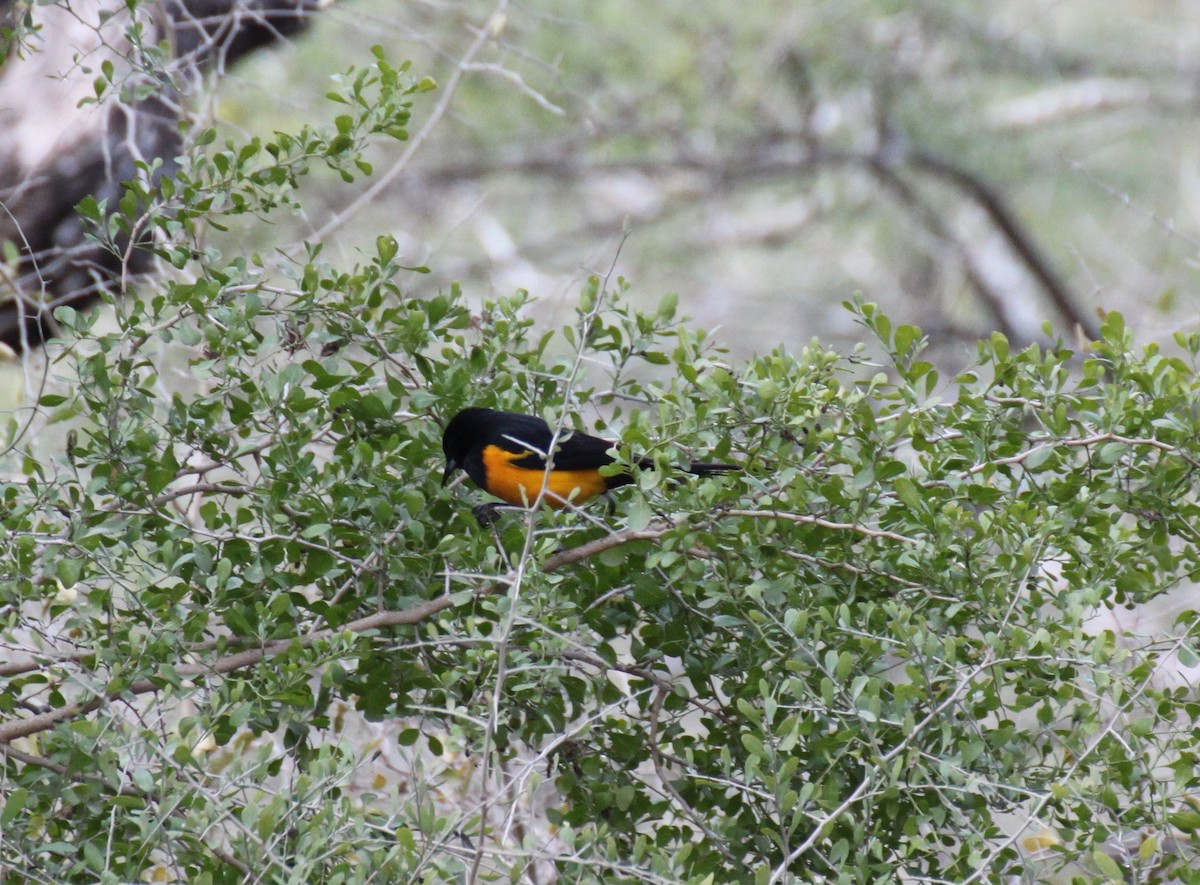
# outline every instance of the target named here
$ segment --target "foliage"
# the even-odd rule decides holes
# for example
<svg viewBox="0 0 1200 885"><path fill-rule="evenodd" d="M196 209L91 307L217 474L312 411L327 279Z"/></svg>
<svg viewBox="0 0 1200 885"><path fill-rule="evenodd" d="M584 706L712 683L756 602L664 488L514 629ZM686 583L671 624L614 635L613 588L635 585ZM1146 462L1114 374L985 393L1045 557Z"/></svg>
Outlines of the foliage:
<svg viewBox="0 0 1200 885"><path fill-rule="evenodd" d="M159 876L199 882L544 881L549 867L566 882L997 881L1006 876L1196 882L1198 701L1177 670L1197 663L1195 619L1186 614L1174 639L1096 627L1107 608L1141 605L1190 581L1198 567L1199 337L1179 340L1182 357L1135 345L1119 314L1107 315L1103 340L1084 353L982 341L976 364L946 384L922 357L923 335L862 303L849 306L888 356L882 365L812 345L735 364L667 298L655 312L630 309L623 280L590 279L572 326L552 334L529 319L525 292L495 299L475 314L459 291L422 292L388 235L349 269L324 259L319 247L269 277L260 257L220 254L203 241L204 225L297 202L298 169L329 155L350 176L370 131L400 136L413 84L380 57L328 136L314 129L264 145L199 144L161 194L135 190L114 221L86 206L100 237L111 223L159 225L161 255L183 272L118 309L114 329L61 310L70 341L54 353L62 382L37 401L39 429L67 422L63 451L37 457L27 428L10 446L0 493L3 788L0 835L8 882L120 882ZM474 524L470 488L441 489L440 426L467 403L514 408L621 437L619 452L655 458L609 512L508 513L492 532ZM341 723L354 709L369 721L405 723L391 740L438 757L470 753L469 790L450 812L418 769L406 797L350 790L351 775L379 747L344 739ZM670 470L685 452L743 463L741 474L691 481Z"/></svg>
<svg viewBox="0 0 1200 885"><path fill-rule="evenodd" d="M445 122L394 197L346 222L361 240L385 228L414 244L436 243L433 279L477 292L525 286L543 295L576 290L580 268L599 268L625 228L637 230L622 252L622 267L652 308L656 291L685 292L701 321L723 324L723 339L741 356L815 334L852 348L854 329L833 306L860 288L896 318L922 317L936 362L961 365L975 338L999 328L1014 342L1040 341L1043 320L1096 333L1095 305L1139 315L1142 334L1161 334L1194 318L1191 232L1177 179L1189 175L1197 132L1189 109L1196 89L1174 59L1188 57L1196 4L1135 7L1110 0L1075 0L1049 8L1037 0L968 3L961 0L727 3L534 0L505 8L503 31L476 59ZM367 14L325 18L323 36L300 47L310 89L298 88L290 67L268 87L239 90L242 125L278 113L280 89L300 97L322 91L320 75L345 64L337 50L387 21L415 65L445 81L465 43L462 20L480 23L492 6L458 1L436 6L363 0ZM1049 300L1045 271L1075 306L1069 321ZM982 196L989 188L1009 210L1004 220L989 215Z"/></svg>

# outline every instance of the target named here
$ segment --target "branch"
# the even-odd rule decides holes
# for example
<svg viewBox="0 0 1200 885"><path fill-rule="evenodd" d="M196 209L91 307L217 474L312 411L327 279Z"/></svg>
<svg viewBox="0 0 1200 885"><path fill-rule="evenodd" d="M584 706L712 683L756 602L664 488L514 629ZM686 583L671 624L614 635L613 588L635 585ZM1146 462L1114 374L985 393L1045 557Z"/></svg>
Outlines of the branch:
<svg viewBox="0 0 1200 885"><path fill-rule="evenodd" d="M494 39L503 29L508 0L498 0L493 11L457 64L442 90L442 95L422 127L410 141L399 159L366 190L340 212L333 213L329 221L313 234L310 241L321 242L342 226L362 209L373 202L403 173L447 111L466 72L471 69L475 58L490 39Z"/></svg>
<svg viewBox="0 0 1200 885"><path fill-rule="evenodd" d="M163 805L158 795L140 790L134 787L113 784L101 775L88 772L73 771L64 766L49 759L25 752L7 743L0 742L0 754L16 760L26 765L42 768L77 782L98 784L110 794L148 800L162 807ZM237 870L244 875L249 875L250 869L238 859L210 842L201 840L200 844L216 858ZM169 814L179 817L183 816L183 810L177 806L167 810Z"/></svg>
<svg viewBox="0 0 1200 885"><path fill-rule="evenodd" d="M185 679L224 675L252 666L294 649L306 649L323 640L347 633L356 635L391 627L417 624L456 605L452 595L444 595L408 609L383 611L347 623L335 629L320 630L307 635L266 642L260 646L224 656L211 663L181 665L173 669L173 674ZM162 690L164 680L145 678L134 681L126 688L26 718L0 723L0 744L50 729L62 722L93 712L108 702L124 696L152 693ZM644 540L657 540L680 524L673 522L659 528L621 531L554 554L543 562L540 572L549 573L629 543ZM838 523L813 516L775 511L726 510L720 516L751 518L771 518L818 526L838 531L851 531L868 537L917 544L917 540L892 532L846 523ZM12 676L40 669L43 665L32 661L0 666L0 676ZM512 580L501 580L479 591L476 596L489 595L511 586ZM81 653L52 663L79 662L95 653ZM1111 434L1089 439L1093 442L1105 439L1124 440Z"/></svg>
<svg viewBox="0 0 1200 885"><path fill-rule="evenodd" d="M871 171L883 186L894 194L901 203L914 215L930 234L949 246L956 254L968 283L991 313L1002 333L1012 341L1028 340L1036 337L1029 329L1018 329L1010 315L1010 299L993 287L980 271L967 244L954 234L942 218L942 213L936 209L886 163L874 162L869 165Z"/></svg>
<svg viewBox="0 0 1200 885"><path fill-rule="evenodd" d="M258 647L224 656L211 663L182 665L175 668L173 673L186 679L225 675L257 664L294 649L306 649L323 640L345 633L360 634L391 627L417 624L455 605L453 596L445 595L407 609L378 612L337 627L295 637L267 642ZM126 695L153 693L162 690L162 679L144 679L136 680L125 689L22 719L0 723L0 744L50 729L62 722L93 712L105 703ZM675 526L671 525L657 530L619 532L555 554L542 563L541 572L548 573L636 540L655 540ZM33 661L0 665L0 677L18 675L40 669L47 664ZM86 652L55 660L49 664L77 663L94 656L96 652ZM476 596L490 595L510 585L508 580L495 583L479 591Z"/></svg>
<svg viewBox="0 0 1200 885"><path fill-rule="evenodd" d="M728 862L734 862L720 835L714 832L695 811L673 785L663 762L663 756L659 743L659 735L660 719L663 705L670 692L666 687L658 686L649 711L651 727L648 744L651 754L655 771L663 788L674 800L679 810L703 832L709 841L710 845L722 854Z"/></svg>
<svg viewBox="0 0 1200 885"><path fill-rule="evenodd" d="M308 648L320 641L342 633L360 634L388 627L416 624L454 605L452 596L442 596L409 609L380 612L348 623L336 629L325 630L309 635L268 642L259 647L225 656L209 664L183 665L175 668L174 673L184 678L199 678L230 673L258 663L296 648ZM139 679L124 689L20 720L0 723L0 744L49 729L61 722L92 712L107 702L124 696L157 692L163 688L161 679ZM487 590L493 593L498 584Z"/></svg>
<svg viewBox="0 0 1200 885"><path fill-rule="evenodd" d="M777 511L727 510L720 515L749 518L779 519L804 524L814 525L837 531L851 531L874 539L887 539L914 545L922 543L917 539L885 530L873 529L851 523L837 523L814 516Z"/></svg>
<svg viewBox="0 0 1200 885"><path fill-rule="evenodd" d="M975 174L944 159L923 151L914 151L907 157L914 167L948 181L967 194L981 207L1042 288L1063 317L1075 325L1092 341L1100 338L1100 330L1094 318L1088 315L1076 304L1074 296L1065 282L1055 271L1047 257L1043 255L1033 237L1007 205L999 192Z"/></svg>
<svg viewBox="0 0 1200 885"><path fill-rule="evenodd" d="M673 156L584 162L579 142L568 138L541 148L535 156L506 155L500 152L466 162L449 162L425 170L425 183L479 179L498 174L534 175L569 180L597 174L632 172L658 177L674 172L704 175L710 179L707 187L696 189L703 194L715 187L729 187L749 181L815 174L825 167L845 167L869 170L890 188L931 233L950 244L963 256L964 269L970 284L1000 321L1011 329L1003 295L987 282L965 253L965 247L938 217L935 210L895 174L899 164L886 163L878 151L848 151L821 147L796 149L795 134L781 131L756 132L752 143L732 144L723 154L699 154L686 144L677 144ZM1100 337L1096 320L1077 304L1075 296L1000 192L976 174L929 153L918 151L900 155L916 170L948 182L982 210L1058 312L1090 338Z"/></svg>
<svg viewBox="0 0 1200 885"><path fill-rule="evenodd" d="M678 524L673 523L660 529L634 530L619 531L575 547L560 551L547 558L542 565L542 572L553 572L565 566L597 555L619 546L641 540L658 540Z"/></svg>
<svg viewBox="0 0 1200 885"><path fill-rule="evenodd" d="M1020 464L1036 453L1055 446L1076 447L1086 447L1105 442L1115 442L1131 446L1146 446L1177 455L1193 467L1200 468L1200 463L1182 452L1177 447L1153 438L1131 438L1112 433L1103 433L1087 437L1058 440L1037 445L1015 455L984 462L975 465L966 472L967 476L974 475L990 467L1014 465Z"/></svg>

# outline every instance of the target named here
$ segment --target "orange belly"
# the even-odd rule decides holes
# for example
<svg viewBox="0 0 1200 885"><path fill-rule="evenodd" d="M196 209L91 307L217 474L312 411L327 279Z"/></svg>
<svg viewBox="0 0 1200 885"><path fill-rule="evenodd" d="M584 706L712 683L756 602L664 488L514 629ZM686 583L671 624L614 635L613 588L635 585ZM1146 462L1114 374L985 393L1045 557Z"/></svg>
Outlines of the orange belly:
<svg viewBox="0 0 1200 885"><path fill-rule="evenodd" d="M546 488L544 503L554 509L561 509L569 504L580 504L608 490L605 478L595 470L552 470L548 475L544 469L529 469L516 466L511 462L527 457L527 453L513 453L494 446L487 446L482 453L487 480L487 492L517 506L530 506L538 497L544 483Z"/></svg>

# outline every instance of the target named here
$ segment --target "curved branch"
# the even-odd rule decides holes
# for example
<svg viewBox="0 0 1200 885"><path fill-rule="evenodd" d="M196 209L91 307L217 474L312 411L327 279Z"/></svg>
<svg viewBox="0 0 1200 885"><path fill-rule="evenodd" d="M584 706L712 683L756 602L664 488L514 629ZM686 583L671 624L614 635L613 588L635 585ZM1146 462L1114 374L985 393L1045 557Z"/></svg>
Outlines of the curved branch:
<svg viewBox="0 0 1200 885"><path fill-rule="evenodd" d="M988 310L1004 335L1012 341L1020 341L1029 337L1024 330L1019 330L1014 324L1006 307L1006 300L979 271L969 249L950 229L942 219L941 214L889 165L881 162L875 162L868 165L872 172L884 187L895 195L931 234L948 245L956 252L967 281Z"/></svg>
<svg viewBox="0 0 1200 885"><path fill-rule="evenodd" d="M317 631L311 634L267 642L258 647L233 653L206 664L189 664L176 667L172 673L186 679L224 675L255 665L293 649L306 649L321 641L343 633L362 634L385 628L417 624L456 605L453 595L444 595L407 609L378 612L333 628ZM163 680L144 678L135 681L123 689L26 718L0 723L0 744L47 730L62 722L93 712L108 702L130 695L154 693L163 689ZM547 573L636 540L654 540L673 528L673 524L658 530L619 532L556 554L542 563L541 572ZM39 669L46 664L32 662L3 666L0 676L17 675ZM506 587L508 582L500 580L477 592L476 597L490 595ZM94 651L52 661L50 665L79 661L94 656Z"/></svg>
<svg viewBox="0 0 1200 885"><path fill-rule="evenodd" d="M387 627L416 624L454 605L451 596L442 596L409 609L380 612L348 623L338 628L266 643L259 647L224 656L209 664L183 665L175 668L174 673L183 678L199 678L230 673L259 663L295 648L303 649L341 633L360 634ZM162 680L140 679L121 690L22 719L0 723L0 743L5 743L52 728L59 723L94 711L105 703L125 696L158 692L163 688Z"/></svg>
<svg viewBox="0 0 1200 885"><path fill-rule="evenodd" d="M1091 340L1100 339L1100 330L1096 320L1079 307L1069 287L1053 268L1048 258L1043 254L1032 236L1009 207L1000 193L976 174L928 152L918 150L910 153L907 158L913 167L949 182L972 198L988 216L994 225L1042 288L1048 298L1064 318L1077 327Z"/></svg>
<svg viewBox="0 0 1200 885"><path fill-rule="evenodd" d="M721 515L727 516L762 519L778 519L803 524L813 525L836 531L847 531L857 533L869 538L894 540L903 543L916 545L922 542L916 539L886 530L873 529L853 523L837 523L815 516L770 510L726 510Z"/></svg>
<svg viewBox="0 0 1200 885"><path fill-rule="evenodd" d="M311 634L267 642L258 647L229 654L209 663L181 665L173 669L173 675L186 679L225 675L257 664L294 649L306 649L321 641L344 633L362 634L385 628L417 624L456 605L454 596L444 595L407 609L378 612L333 628L317 631ZM0 723L0 745L47 730L62 722L93 712L107 703L125 696L154 693L163 689L163 680L142 678L122 689L22 719ZM679 522L671 522L658 528L619 531L552 555L543 562L540 571L549 573L623 545L643 540L657 540L678 526ZM846 523L836 523L813 516L774 511L728 510L717 515L724 517L773 518L857 533L874 539L887 539L912 544L919 541L892 532ZM40 669L44 664L25 662L0 668L0 676L15 675ZM500 580L477 592L476 597L494 594L509 585L505 580ZM91 657L93 653L82 653L62 660L76 662Z"/></svg>
<svg viewBox="0 0 1200 885"><path fill-rule="evenodd" d="M135 787L113 783L98 773L73 771L66 767L49 759L25 752L7 743L0 743L0 756L7 756L25 765L45 769L79 783L95 783L111 795L116 795L150 801L164 808L161 797L152 792L143 791ZM250 872L250 868L240 860L218 846L203 840L199 843L217 859L247 876ZM173 806L167 810L170 815L183 818L184 809L178 806Z"/></svg>
<svg viewBox="0 0 1200 885"><path fill-rule="evenodd" d="M583 544L577 547L559 551L546 559L540 568L544 572L551 572L570 564L595 556L614 548L640 540L658 540L678 524L673 523L660 529L634 530L619 531Z"/></svg>

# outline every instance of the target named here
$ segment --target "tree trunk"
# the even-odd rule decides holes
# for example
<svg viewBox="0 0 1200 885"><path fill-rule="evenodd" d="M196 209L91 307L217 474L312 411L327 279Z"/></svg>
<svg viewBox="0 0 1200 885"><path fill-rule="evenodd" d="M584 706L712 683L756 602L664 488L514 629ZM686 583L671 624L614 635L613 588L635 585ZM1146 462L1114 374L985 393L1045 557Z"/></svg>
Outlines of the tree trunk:
<svg viewBox="0 0 1200 885"><path fill-rule="evenodd" d="M19 353L39 346L56 331L51 315L58 306L86 307L107 291L120 296L135 278L152 270L153 256L136 234L117 235L107 246L94 239L74 208L88 195L113 210L123 194L122 183L143 175L160 159L152 177L170 174L182 144L178 123L183 105L203 86L203 72L221 72L244 54L300 32L324 0L146 0L132 8L115 0L63 0L52 6L0 0L0 25L23 33L22 44L0 45L0 248L0 340ZM146 63L147 51L165 40L173 59L163 70ZM111 80L101 101L96 100L97 77ZM140 37L130 35L134 24L141 25Z"/></svg>

